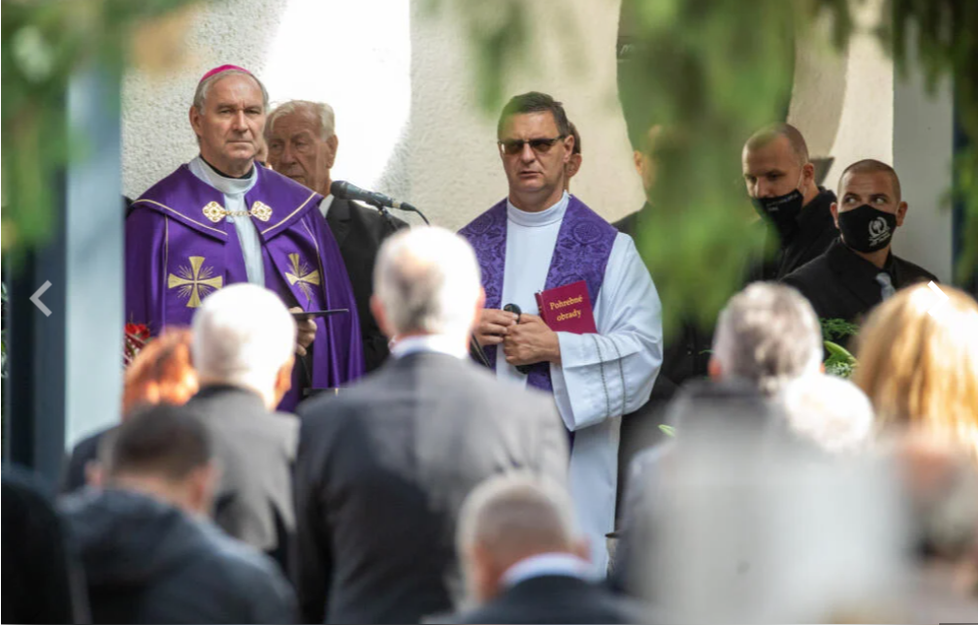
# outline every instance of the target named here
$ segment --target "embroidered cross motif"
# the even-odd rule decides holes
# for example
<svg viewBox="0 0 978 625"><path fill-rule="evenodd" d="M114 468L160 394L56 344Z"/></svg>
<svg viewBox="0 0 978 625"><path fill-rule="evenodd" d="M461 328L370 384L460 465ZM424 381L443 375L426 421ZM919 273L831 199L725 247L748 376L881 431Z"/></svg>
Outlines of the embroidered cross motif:
<svg viewBox="0 0 978 625"><path fill-rule="evenodd" d="M250 211L229 211L215 201L211 201L207 205L203 207L202 212L207 219L214 223L218 223L227 216L236 217L243 217L252 216L263 222L268 222L273 212L269 206L257 200L253 205Z"/></svg>
<svg viewBox="0 0 978 625"><path fill-rule="evenodd" d="M213 276L214 272L213 267L203 267L206 258L199 256L189 257L190 266L180 266L176 275L172 274L168 275L168 288L177 288L179 298L190 298L186 307L195 308L201 306L201 298L205 297L213 291L219 289L223 286L223 276Z"/></svg>
<svg viewBox="0 0 978 625"><path fill-rule="evenodd" d="M301 260L298 253L293 253L288 255L292 266L293 272L286 272L286 276L290 285L294 285L298 283L300 289L307 299L311 299L311 285L321 285L320 275L318 270L311 270L305 262Z"/></svg>

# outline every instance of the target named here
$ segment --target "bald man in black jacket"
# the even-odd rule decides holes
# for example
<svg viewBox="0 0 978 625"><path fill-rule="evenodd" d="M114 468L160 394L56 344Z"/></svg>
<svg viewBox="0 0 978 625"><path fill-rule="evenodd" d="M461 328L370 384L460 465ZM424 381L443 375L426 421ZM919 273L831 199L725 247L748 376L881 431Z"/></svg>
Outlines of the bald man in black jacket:
<svg viewBox="0 0 978 625"><path fill-rule="evenodd" d="M839 234L825 253L787 276L782 282L798 289L809 300L819 317L858 322L873 308L901 288L920 282L937 281L936 277L926 270L893 254L891 248L893 233L903 224L908 208L907 203L902 200L899 179L892 167L876 160L866 159L849 166L840 179L840 202L831 204L831 212Z"/></svg>

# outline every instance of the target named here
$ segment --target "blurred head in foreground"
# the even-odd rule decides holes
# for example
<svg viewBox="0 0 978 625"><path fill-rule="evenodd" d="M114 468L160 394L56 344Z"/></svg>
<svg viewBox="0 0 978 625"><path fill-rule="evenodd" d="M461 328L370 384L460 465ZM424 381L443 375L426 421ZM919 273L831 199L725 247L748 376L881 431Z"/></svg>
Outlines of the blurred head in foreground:
<svg viewBox="0 0 978 625"><path fill-rule="evenodd" d="M268 289L247 283L222 288L205 299L193 318L193 359L198 371L201 386L228 385L246 389L260 395L268 409L273 409L290 388L296 337L296 323L278 295Z"/></svg>
<svg viewBox="0 0 978 625"><path fill-rule="evenodd" d="M733 296L719 316L714 339L714 351L709 364L710 376L715 379L740 379L752 384L765 397L774 397L790 382L806 374L818 371L821 365L822 347L821 331L816 315L807 300L793 288L776 284L760 282L752 284L739 293Z"/></svg>
<svg viewBox="0 0 978 625"><path fill-rule="evenodd" d="M161 404L138 410L121 426L106 435L99 449L100 474L96 477L101 486L139 492L170 504L192 515L206 515L210 511L217 479L216 470L212 461L212 445L210 436L200 419L186 407Z"/></svg>
<svg viewBox="0 0 978 625"><path fill-rule="evenodd" d="M850 381L821 373L814 373L802 377L790 383L784 390L783 401L790 429L799 436L815 443L823 450L832 453L857 452L866 449L873 433L874 420L872 407L866 395Z"/></svg>
<svg viewBox="0 0 978 625"><path fill-rule="evenodd" d="M586 539L582 537L575 523L571 501L566 491L555 484L534 477L509 475L490 478L472 491L465 501L461 511L457 538L458 550L463 560L470 597L482 604L500 593L503 582L503 576L512 566L529 557L542 554L571 554L585 562L589 552Z"/></svg>
<svg viewBox="0 0 978 625"><path fill-rule="evenodd" d="M197 374L191 362L191 351L192 335L189 330L181 328L166 329L159 337L150 341L137 355L125 373L122 407L123 418L127 418L132 411L140 406L164 403L179 405L186 403L198 390Z"/></svg>
<svg viewBox="0 0 978 625"><path fill-rule="evenodd" d="M964 292L948 286L940 287L948 299L944 301L926 285L919 285L900 291L873 311L859 334L855 382L871 399L880 425L906 427L961 443L978 462L978 304Z"/></svg>
<svg viewBox="0 0 978 625"><path fill-rule="evenodd" d="M897 435L895 448L903 489L909 505L913 534L913 554L914 572L913 583L903 600L909 609L906 621L968 622L978 613L978 469L969 457L971 451L944 437L936 438L921 430Z"/></svg>
<svg viewBox="0 0 978 625"><path fill-rule="evenodd" d="M442 335L465 351L472 326L484 304L484 293L481 288L479 268L472 248L463 238L445 229L434 227L420 227L402 231L388 238L381 247L374 272L375 292L371 299L371 310L385 335L394 340L414 335Z"/></svg>

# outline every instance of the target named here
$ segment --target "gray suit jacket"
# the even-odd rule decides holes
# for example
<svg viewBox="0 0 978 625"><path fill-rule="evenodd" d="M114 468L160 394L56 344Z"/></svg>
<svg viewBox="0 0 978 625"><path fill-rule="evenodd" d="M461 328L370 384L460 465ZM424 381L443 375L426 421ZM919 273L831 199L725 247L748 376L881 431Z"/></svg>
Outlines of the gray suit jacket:
<svg viewBox="0 0 978 625"><path fill-rule="evenodd" d="M212 435L221 473L215 508L215 522L229 534L258 549L269 552L284 564L286 550L282 540L295 529L295 520L291 473L297 442L299 423L295 415L268 411L258 394L231 386L209 386L202 389L186 404L204 419Z"/></svg>
<svg viewBox="0 0 978 625"><path fill-rule="evenodd" d="M475 486L492 475L520 469L544 475L565 483L568 464L567 436L551 397L498 382L490 371L448 355L427 352L392 359L358 385L336 396L320 396L300 406L302 429L296 472L298 535L298 592L305 622L416 623L425 615L451 610L463 590L455 550L456 523L462 501Z"/></svg>

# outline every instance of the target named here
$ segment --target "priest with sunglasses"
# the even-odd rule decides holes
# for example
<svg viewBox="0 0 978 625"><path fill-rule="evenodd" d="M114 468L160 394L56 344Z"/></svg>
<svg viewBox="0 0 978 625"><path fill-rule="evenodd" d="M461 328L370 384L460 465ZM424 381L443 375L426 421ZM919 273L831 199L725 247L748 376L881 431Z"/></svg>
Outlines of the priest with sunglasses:
<svg viewBox="0 0 978 625"><path fill-rule="evenodd" d="M514 97L503 109L497 128L500 155L509 185L508 196L459 231L474 246L481 268L486 301L475 335L497 377L551 394L567 430L571 448L569 480L578 520L589 537L594 572L604 574L608 559L605 535L614 530L618 443L622 415L634 412L647 401L662 360L661 305L655 286L632 241L565 189L566 166L573 154L574 138L563 106L547 94L532 92ZM540 318L535 294L584 281L597 332L580 334L553 330Z"/></svg>

